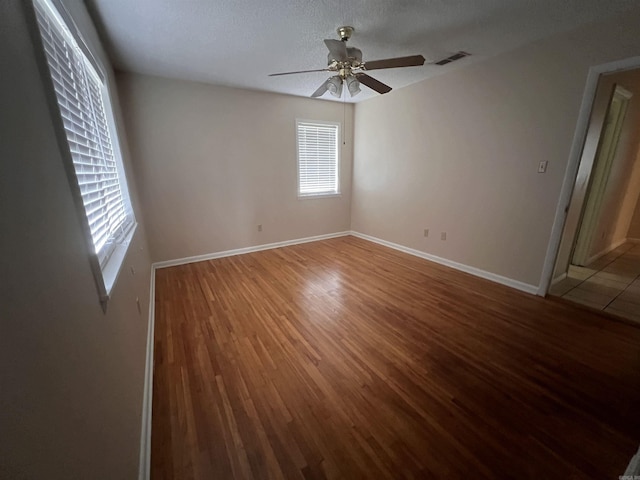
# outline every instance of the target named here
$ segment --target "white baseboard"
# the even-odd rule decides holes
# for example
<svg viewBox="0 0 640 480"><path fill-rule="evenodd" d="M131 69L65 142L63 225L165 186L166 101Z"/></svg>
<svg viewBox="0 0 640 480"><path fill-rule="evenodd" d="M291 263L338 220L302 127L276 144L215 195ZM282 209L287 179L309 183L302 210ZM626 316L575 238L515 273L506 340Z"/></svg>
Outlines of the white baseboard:
<svg viewBox="0 0 640 480"><path fill-rule="evenodd" d="M587 264L588 265L605 255L609 253L625 243L640 244L640 239L630 238L626 238L609 247L601 252L589 258ZM569 273L565 272L564 273L554 278L551 282L551 286L555 285L566 278Z"/></svg>
<svg viewBox="0 0 640 480"><path fill-rule="evenodd" d="M461 271L504 285L531 294L538 294L538 286L528 284L463 264L440 257L417 250L411 248L354 231L350 231L351 235L397 250Z"/></svg>
<svg viewBox="0 0 640 480"><path fill-rule="evenodd" d="M155 268L152 264L151 269L150 289L149 312L149 316L147 332L146 359L144 382L140 447L139 464L139 480L150 480L151 440L152 412L153 378L154 352L155 307Z"/></svg>
<svg viewBox="0 0 640 480"><path fill-rule="evenodd" d="M153 264L153 268L164 268L214 259L255 252L306 243L349 235L350 231L343 231L334 233L296 239L236 249L194 256L158 262Z"/></svg>
<svg viewBox="0 0 640 480"><path fill-rule="evenodd" d="M589 265L600 258L606 255L617 248L630 241L630 239L624 238L607 247L601 251L590 257L586 260L586 265Z"/></svg>
<svg viewBox="0 0 640 480"><path fill-rule="evenodd" d="M551 283L552 286L555 285L563 280L567 278L568 273L566 272L563 273L553 279Z"/></svg>

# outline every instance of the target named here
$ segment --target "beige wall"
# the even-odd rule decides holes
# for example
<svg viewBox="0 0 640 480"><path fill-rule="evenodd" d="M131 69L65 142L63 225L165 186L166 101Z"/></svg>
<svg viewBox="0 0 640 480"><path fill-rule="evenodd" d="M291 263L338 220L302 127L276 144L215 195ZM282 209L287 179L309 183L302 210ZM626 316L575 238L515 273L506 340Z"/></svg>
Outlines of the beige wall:
<svg viewBox="0 0 640 480"><path fill-rule="evenodd" d="M579 226L594 161L608 106L614 86L618 84L633 93L627 113L603 202L603 207L599 216L597 230L594 234L589 257L608 250L626 238L629 225L640 187L640 173L634 165L638 150L638 142L640 130L640 69L626 72L604 75L599 80L581 160L573 192L554 273L554 279L565 272L569 264L574 240Z"/></svg>
<svg viewBox="0 0 640 480"><path fill-rule="evenodd" d="M41 77L37 67L25 12L30 3L14 0L0 2L1 29L0 78L0 133L0 248L3 252L0 269L0 477L10 479L128 479L137 477L149 294L150 263L142 224L137 231L105 315L101 309L88 260L87 249L74 207ZM75 19L91 44L97 39L80 2L68 2ZM140 297L142 312L138 313L135 297ZM128 269L135 267L135 277Z"/></svg>
<svg viewBox="0 0 640 480"><path fill-rule="evenodd" d="M353 106L346 105L346 145L341 145L341 197L298 200L297 182L295 118L343 122L345 107L338 103L138 75L118 74L118 81L137 175L140 180L142 202L147 222L153 261L161 261L347 230L350 226ZM257 224L263 224L263 232L257 232Z"/></svg>
<svg viewBox="0 0 640 480"><path fill-rule="evenodd" d="M640 14L630 14L547 39L485 61L358 104L355 116L354 183L352 209L352 229L532 285L539 283L589 66L637 55L640 50L640 37L635 33ZM549 161L547 173L537 174L539 161ZM423 238L423 228L430 228L430 237ZM440 240L440 232L447 232L447 241Z"/></svg>

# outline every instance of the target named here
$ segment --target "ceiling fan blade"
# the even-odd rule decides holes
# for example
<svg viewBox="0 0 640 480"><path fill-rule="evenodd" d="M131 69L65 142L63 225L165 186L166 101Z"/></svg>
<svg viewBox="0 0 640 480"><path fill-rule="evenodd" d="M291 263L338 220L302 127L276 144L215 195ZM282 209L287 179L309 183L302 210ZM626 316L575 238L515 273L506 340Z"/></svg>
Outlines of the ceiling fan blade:
<svg viewBox="0 0 640 480"><path fill-rule="evenodd" d="M441 66L448 64L461 59L465 57L472 55L464 51L460 51L447 57L439 60L438 61L430 62L430 64L433 64Z"/></svg>
<svg viewBox="0 0 640 480"><path fill-rule="evenodd" d="M329 49L330 55L333 59L339 62L343 62L348 60L348 54L347 50L346 43L340 40L330 39L325 39L324 42L328 49Z"/></svg>
<svg viewBox="0 0 640 480"><path fill-rule="evenodd" d="M361 84L363 84L377 92L383 94L390 92L392 88L385 84L364 73L359 73L355 75Z"/></svg>
<svg viewBox="0 0 640 480"><path fill-rule="evenodd" d="M310 70L298 71L279 73L270 74L267 76L279 76L297 74L305 73L318 72L323 72L330 71L327 69L317 69L315 70Z"/></svg>
<svg viewBox="0 0 640 480"><path fill-rule="evenodd" d="M327 92L330 79L328 79L310 96L314 98L322 96L323 94Z"/></svg>
<svg viewBox="0 0 640 480"><path fill-rule="evenodd" d="M392 68L404 67L413 66L420 66L425 64L425 58L421 55L413 55L415 56L400 57L373 61L369 61L365 62L365 69L368 70Z"/></svg>

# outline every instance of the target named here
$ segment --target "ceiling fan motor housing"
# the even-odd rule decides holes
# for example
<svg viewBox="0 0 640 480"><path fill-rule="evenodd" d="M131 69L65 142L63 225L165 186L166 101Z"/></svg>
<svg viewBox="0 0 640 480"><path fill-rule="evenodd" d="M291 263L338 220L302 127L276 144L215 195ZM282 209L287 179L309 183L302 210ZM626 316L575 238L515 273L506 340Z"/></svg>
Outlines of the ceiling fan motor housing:
<svg viewBox="0 0 640 480"><path fill-rule="evenodd" d="M348 57L346 61L340 61L334 58L333 54L329 52L327 59L328 59L327 64L329 67L333 67L337 70L344 67L357 68L362 65L362 52L360 49L353 47L347 47L347 53Z"/></svg>

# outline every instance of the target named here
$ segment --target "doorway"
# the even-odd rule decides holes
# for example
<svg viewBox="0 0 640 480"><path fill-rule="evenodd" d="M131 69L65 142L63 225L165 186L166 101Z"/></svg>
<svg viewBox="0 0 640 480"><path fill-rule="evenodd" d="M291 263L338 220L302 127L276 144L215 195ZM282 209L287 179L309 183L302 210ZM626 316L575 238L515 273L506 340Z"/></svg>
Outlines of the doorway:
<svg viewBox="0 0 640 480"><path fill-rule="evenodd" d="M600 74L586 131L584 143L553 272L550 294L635 320L640 321L640 241L635 236L635 230L640 227L640 97L640 68L612 74Z"/></svg>
<svg viewBox="0 0 640 480"><path fill-rule="evenodd" d="M613 164L618 148L619 141L632 93L619 85L615 85L608 105L604 124L600 135L596 154L591 173L581 220L573 251L571 265L586 266L607 252L592 252L593 238L601 211Z"/></svg>

